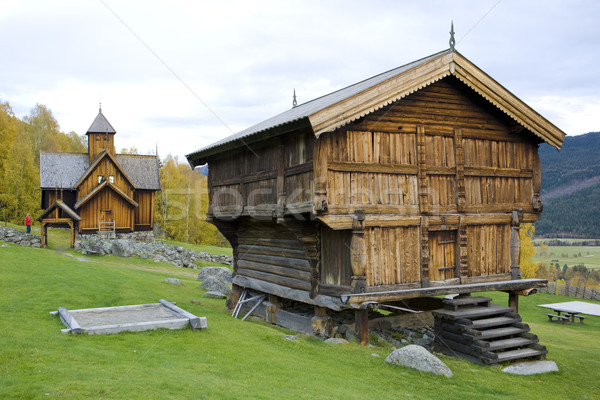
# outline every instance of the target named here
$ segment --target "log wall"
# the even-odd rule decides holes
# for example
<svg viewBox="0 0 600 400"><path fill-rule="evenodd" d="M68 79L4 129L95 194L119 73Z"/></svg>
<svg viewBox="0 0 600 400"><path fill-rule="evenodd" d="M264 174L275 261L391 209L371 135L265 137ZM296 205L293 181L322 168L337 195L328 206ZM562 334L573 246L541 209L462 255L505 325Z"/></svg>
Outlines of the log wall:
<svg viewBox="0 0 600 400"><path fill-rule="evenodd" d="M312 266L304 247L292 232L279 225L272 223L244 223L239 226L236 232L238 244L237 251L237 266L236 273L286 287L308 291L311 289Z"/></svg>

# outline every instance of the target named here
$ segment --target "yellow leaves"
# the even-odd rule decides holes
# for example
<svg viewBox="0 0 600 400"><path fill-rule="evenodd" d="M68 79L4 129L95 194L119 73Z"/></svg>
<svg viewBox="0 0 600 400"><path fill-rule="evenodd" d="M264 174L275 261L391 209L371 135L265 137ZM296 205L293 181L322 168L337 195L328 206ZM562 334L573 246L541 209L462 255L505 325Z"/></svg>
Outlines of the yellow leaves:
<svg viewBox="0 0 600 400"><path fill-rule="evenodd" d="M520 258L520 267L522 278L526 279L535 278L539 268L537 264L532 261L533 256L536 254L533 242L533 237L535 233L535 227L530 223L520 225L520 232L521 249Z"/></svg>

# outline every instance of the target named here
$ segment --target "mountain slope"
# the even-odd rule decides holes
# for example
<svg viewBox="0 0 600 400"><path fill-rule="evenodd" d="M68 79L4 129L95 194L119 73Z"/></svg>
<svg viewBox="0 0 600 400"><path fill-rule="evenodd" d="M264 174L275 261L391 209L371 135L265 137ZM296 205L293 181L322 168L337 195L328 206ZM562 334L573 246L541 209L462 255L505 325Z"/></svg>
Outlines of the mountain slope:
<svg viewBox="0 0 600 400"><path fill-rule="evenodd" d="M541 163L541 172L542 178L541 195L544 206L543 214L536 223L536 234L551 236L562 234L591 237L600 237L600 175L600 132L593 132L582 135L567 137L560 152L548 145L541 145L539 151Z"/></svg>

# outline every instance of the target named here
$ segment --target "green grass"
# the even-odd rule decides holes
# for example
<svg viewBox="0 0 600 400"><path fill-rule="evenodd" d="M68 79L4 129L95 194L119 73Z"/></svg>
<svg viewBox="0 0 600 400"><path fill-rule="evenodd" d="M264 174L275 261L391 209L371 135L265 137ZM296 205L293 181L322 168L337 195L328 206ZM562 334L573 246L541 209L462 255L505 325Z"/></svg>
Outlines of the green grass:
<svg viewBox="0 0 600 400"><path fill-rule="evenodd" d="M558 262L561 268L566 264L570 267L580 264L585 264L586 267L592 269L600 269L600 246L548 246L545 255L541 254L541 247L537 246L535 248L536 254L533 258L534 262L544 261L548 265Z"/></svg>
<svg viewBox="0 0 600 400"><path fill-rule="evenodd" d="M11 245L0 250L0 399L83 398L128 399L372 399L480 399L484 398L537 399L591 399L600 397L597 374L600 363L600 318L589 317L583 325L548 324L545 310L535 305L573 299L540 294L521 299L521 315L549 350L549 358L558 362L560 372L526 377L503 374L498 367L482 367L463 360L441 356L454 373L454 378L438 377L383 363L392 349L387 346L368 348L354 344L330 345L312 337L302 336L294 342L283 338L289 331L258 321L242 321L231 318L223 300L205 299L193 271L140 259L119 259L115 257L86 257L96 262L85 262L51 249L31 249ZM181 307L197 315L207 316L209 328L205 331L169 330L100 336L75 336L62 334L59 317L47 314L61 306L71 309L152 303L162 298L176 302ZM168 285L164 280L173 275L182 280L182 286ZM497 303L505 305L507 294L492 293Z"/></svg>

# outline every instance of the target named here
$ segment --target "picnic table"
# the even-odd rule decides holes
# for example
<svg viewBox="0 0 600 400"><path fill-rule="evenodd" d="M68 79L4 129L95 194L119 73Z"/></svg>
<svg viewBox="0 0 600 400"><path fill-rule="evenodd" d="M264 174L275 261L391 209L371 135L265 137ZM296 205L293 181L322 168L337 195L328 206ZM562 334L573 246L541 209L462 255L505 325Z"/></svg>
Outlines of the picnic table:
<svg viewBox="0 0 600 400"><path fill-rule="evenodd" d="M552 304L538 305L538 307L548 308L553 310L555 314L545 314L549 317L549 322L560 322L564 324L568 322L575 323L575 318L579 319L578 323L583 324L583 322L586 317L578 314L585 314L595 316L600 316L600 305L596 304L578 301L571 301L573 302L554 303Z"/></svg>

